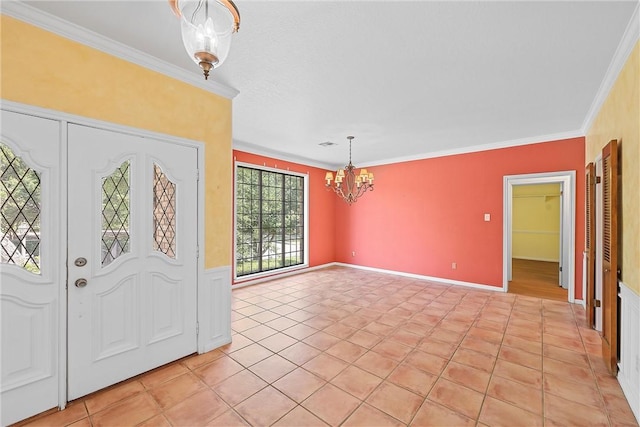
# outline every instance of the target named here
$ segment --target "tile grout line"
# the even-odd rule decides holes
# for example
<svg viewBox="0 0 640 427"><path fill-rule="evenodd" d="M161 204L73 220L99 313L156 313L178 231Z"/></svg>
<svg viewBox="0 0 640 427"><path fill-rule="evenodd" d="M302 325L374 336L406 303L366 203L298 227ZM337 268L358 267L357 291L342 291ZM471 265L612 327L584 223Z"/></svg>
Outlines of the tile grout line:
<svg viewBox="0 0 640 427"><path fill-rule="evenodd" d="M510 361L500 357L502 349L512 349L532 355L515 341L513 347L506 342L507 335L526 341L524 335L506 334L510 327L518 328L514 322L519 319L526 321L531 312L527 297L518 295L504 299L500 296L475 290L462 290L455 287L438 284L433 288L427 283L405 280L374 280L385 276L357 275L344 281L337 274L313 275L314 282L288 280L253 290L259 292L243 292L239 298L234 291L233 302L242 301L240 309L252 314L246 316L232 308L232 313L239 313L242 317L236 320L250 319L255 325L231 333L242 337L249 343L230 352L232 344L212 351L219 353L215 359L205 361L201 364L189 366L185 361L194 356L188 356L175 362L187 370L151 386L141 380L148 372L122 382L140 382L143 388L132 396L144 393L160 411L141 423L160 415L169 423L166 412L204 390L209 390L223 402L227 409L205 421L210 422L228 413L233 414L249 424L252 424L235 409L241 404L267 388L272 388L294 403L293 407L279 415L275 423L285 418L299 407L321 419L319 415L303 406L304 402L329 384L357 400L357 405L345 415L340 424L345 423L366 405L406 425L413 423L426 404L433 389L441 379L483 395L474 422L478 426L489 395L489 388L494 378L504 378L522 385L519 381L495 375L498 360ZM545 342L552 337L565 338L564 334L551 333L546 338L545 325L568 320L577 330L581 346L580 352L564 346L565 341L554 340L548 345L583 356L587 363L598 393L599 408L611 426L614 421L604 399L604 391L591 352L593 346L581 329L577 313L570 305L568 310L560 310L554 305L545 303L544 299L536 298L540 332L541 413L537 414L501 398L497 400L542 418L543 424L547 419L545 382L548 374L545 370L546 363L553 361L566 364L561 353L554 353L555 357L545 357ZM453 364L455 356L460 349L485 355L484 351L471 347L463 347L461 343L470 338L494 345L498 353L486 354L492 358L491 371L484 371L489 375L483 392L443 375ZM419 397L419 403L406 424L388 412L366 402L382 385L388 383ZM194 375L204 388L188 395L164 409L151 392L155 389L186 374ZM264 381L265 385L233 405L216 392L215 387L245 371ZM274 384L298 369L322 379L322 385L299 402ZM345 371L351 368L361 369L381 380L374 388L361 398L333 383ZM387 353L379 353L374 349L382 343L406 347L406 352L401 352L391 358L394 368L383 373L373 373L355 364L369 352L388 359ZM433 383L426 389L419 392L402 383L389 378L403 366L407 366L434 377ZM210 385L196 371L214 363L224 357L241 366L240 370ZM263 378L250 368L274 356L285 360L294 367L271 381ZM321 355L334 358L344 364L344 368L326 380L303 366ZM408 359L413 354L423 353L445 360L438 374L419 368ZM284 351L298 344L309 346L319 353L300 364L282 355ZM264 349L270 354L252 363L237 361L232 354L254 344ZM279 334L292 338L293 342L274 351L260 343ZM488 315L487 322L493 322L508 304L509 311L500 331L491 328L492 324L481 325L483 314ZM354 345L365 352L354 358L338 350L328 353L333 348L342 343ZM366 346L348 340L359 332L375 335L378 341ZM304 340L319 333L326 334L337 340L326 346L320 343L308 344ZM300 338L288 335L285 330L302 324L315 331ZM243 335L245 331L264 326L273 329L274 333L263 337L255 333L256 340ZM436 323L422 323L427 319L413 320L421 313L425 313L429 306L434 307L433 314L439 318ZM432 335L438 331L445 331L456 337L452 342L443 341ZM89 413L86 396L81 400L88 423L93 426L93 414ZM440 342L448 347L442 352L431 352L425 349ZM284 321L273 327L267 324L282 319L295 322L291 327L281 328ZM374 322L386 326L374 334L365 329ZM269 312L278 317L269 319L265 314L263 321L257 321L251 317ZM425 332L418 333L407 327L412 323L423 325ZM437 405L447 408L457 415L469 418L457 409L438 402ZM472 319L464 320L455 317L458 311L462 313L473 313ZM354 304L354 300L370 294L367 305ZM274 301L279 304L266 310L258 305L267 301ZM128 396L100 409L96 414L122 403ZM326 331L336 325L352 329L348 335L340 329ZM411 306L413 297L419 297L421 308ZM490 339L496 331L500 333L499 343ZM464 322L464 331L458 329L457 324L448 322ZM300 320L306 314L294 315L303 311L313 316ZM314 318L318 318L313 327L306 324ZM384 323L381 318L387 316L391 324ZM515 362L510 362L526 368L531 366ZM563 380L573 383L577 381L569 377ZM297 307L297 301L305 301L302 307ZM464 363L465 368L479 369ZM171 364L150 371L159 371ZM415 342L412 333L420 337ZM377 317L372 316L370 312L377 312ZM553 346L554 341L563 345ZM325 319L330 323L322 325ZM277 311L270 311L285 306Z"/></svg>

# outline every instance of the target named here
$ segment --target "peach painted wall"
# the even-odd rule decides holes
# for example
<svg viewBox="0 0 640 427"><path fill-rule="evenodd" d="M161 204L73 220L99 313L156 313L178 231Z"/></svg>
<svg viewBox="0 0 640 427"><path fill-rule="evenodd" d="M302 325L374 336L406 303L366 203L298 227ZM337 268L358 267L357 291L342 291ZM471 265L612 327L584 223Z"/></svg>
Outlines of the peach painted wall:
<svg viewBox="0 0 640 427"><path fill-rule="evenodd" d="M368 193L350 207L341 201L336 204L336 261L364 266L493 286L502 287L503 204L503 176L511 175L572 170L576 171L576 299L582 299L582 263L584 216L584 137L571 139L400 163L368 167L376 176L375 190ZM485 213L491 214L491 222L485 222L482 218ZM457 270L451 268L452 262L457 262Z"/></svg>
<svg viewBox="0 0 640 427"><path fill-rule="evenodd" d="M232 208L231 129L231 101L203 90L12 18L1 15L1 98L21 103L204 142L205 146L205 268L231 265Z"/></svg>
<svg viewBox="0 0 640 427"><path fill-rule="evenodd" d="M618 139L620 154L619 164L622 174L620 185L620 206L621 216L618 221L619 251L619 260L621 271L621 281L640 296L640 99L640 41L638 41L621 71L586 136L586 162L594 161L605 145L612 139Z"/></svg>
<svg viewBox="0 0 640 427"><path fill-rule="evenodd" d="M333 193L325 190L324 183L325 170L314 167L240 151L233 150L234 160L259 166L265 166L286 171L290 171L309 175L309 267L335 262L335 246L334 237L335 223L334 216L336 197Z"/></svg>

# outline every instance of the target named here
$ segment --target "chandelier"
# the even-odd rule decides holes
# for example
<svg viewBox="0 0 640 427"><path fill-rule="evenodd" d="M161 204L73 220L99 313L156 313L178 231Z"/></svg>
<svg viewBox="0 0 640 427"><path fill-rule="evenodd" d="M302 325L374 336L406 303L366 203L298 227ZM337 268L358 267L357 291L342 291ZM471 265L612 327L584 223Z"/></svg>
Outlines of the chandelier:
<svg viewBox="0 0 640 427"><path fill-rule="evenodd" d="M332 172L327 172L325 176L326 183L325 186L333 190L336 194L344 199L344 201L350 205L353 203L368 190L373 191L373 185L374 175L363 168L357 173L351 161L351 146L354 136L347 136L349 143L349 164L343 169L338 169L336 173L334 184L332 185L334 177Z"/></svg>
<svg viewBox="0 0 640 427"><path fill-rule="evenodd" d="M232 34L238 31L240 22L239 12L232 0L168 0L174 13L180 18L183 43L187 52L194 62L199 65L203 72L205 79L208 79L210 70L219 67L225 60L229 52Z"/></svg>

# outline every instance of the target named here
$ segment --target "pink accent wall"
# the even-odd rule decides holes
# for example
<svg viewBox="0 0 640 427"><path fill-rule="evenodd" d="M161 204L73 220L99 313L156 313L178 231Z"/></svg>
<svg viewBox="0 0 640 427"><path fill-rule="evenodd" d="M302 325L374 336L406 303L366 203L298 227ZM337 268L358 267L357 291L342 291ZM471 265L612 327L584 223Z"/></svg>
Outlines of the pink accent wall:
<svg viewBox="0 0 640 427"><path fill-rule="evenodd" d="M300 173L309 174L309 267L335 262L335 224L334 217L336 198L334 194L326 190L323 184L326 170L301 164L289 162L240 151L234 150L233 155L235 160L246 163Z"/></svg>
<svg viewBox="0 0 640 427"><path fill-rule="evenodd" d="M335 205L336 229L336 261L345 263L493 286L502 287L503 206L503 176L510 175L576 170L576 240L575 267L576 299L582 299L582 253L584 246L584 137L378 166L367 168L375 174L375 190L366 194L350 207L342 201ZM491 214L491 222L485 222L483 218L485 213ZM452 262L457 262L457 270L451 268Z"/></svg>

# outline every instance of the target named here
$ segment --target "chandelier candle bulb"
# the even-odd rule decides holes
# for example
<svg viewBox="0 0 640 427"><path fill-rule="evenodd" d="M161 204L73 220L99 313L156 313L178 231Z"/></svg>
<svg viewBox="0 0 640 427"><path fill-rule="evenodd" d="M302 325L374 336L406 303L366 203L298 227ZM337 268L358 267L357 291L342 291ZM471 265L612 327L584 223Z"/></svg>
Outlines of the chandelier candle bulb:
<svg viewBox="0 0 640 427"><path fill-rule="evenodd" d="M325 176L326 184L327 186L331 185L331 181L333 180L333 173L331 172L327 172Z"/></svg>
<svg viewBox="0 0 640 427"><path fill-rule="evenodd" d="M330 185L334 175L328 171L325 176L326 183L325 185L327 189L331 189L347 203L350 205L353 203L367 191L373 191L373 173L369 172L364 168L357 172L351 161L351 146L354 136L348 136L349 144L349 164L343 169L337 169L335 179L335 186Z"/></svg>

